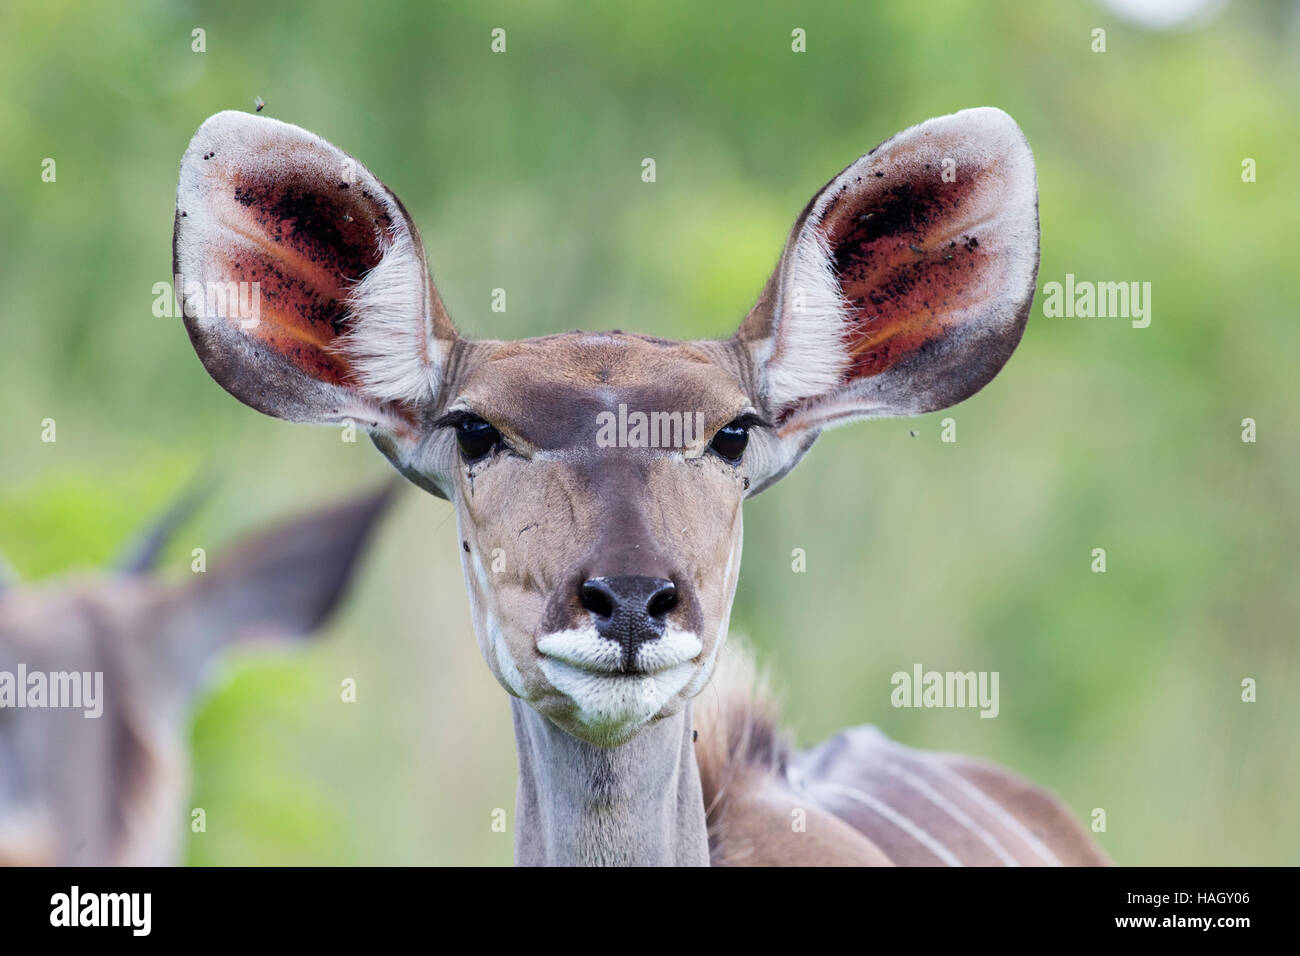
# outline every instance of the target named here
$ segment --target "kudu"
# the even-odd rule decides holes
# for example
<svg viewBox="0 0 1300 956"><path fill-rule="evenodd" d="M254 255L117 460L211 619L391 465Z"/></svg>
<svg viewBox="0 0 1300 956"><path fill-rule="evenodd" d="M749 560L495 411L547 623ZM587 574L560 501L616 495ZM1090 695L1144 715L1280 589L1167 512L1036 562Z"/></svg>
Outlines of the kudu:
<svg viewBox="0 0 1300 956"><path fill-rule="evenodd" d="M317 628L336 605L357 564L361 548L392 493L390 488L319 510L211 552L213 566L176 584L149 572L177 516L174 512L117 572L27 585L0 584L0 864L120 865L177 863L180 839L191 819L184 805L187 787L186 737L190 708L215 655L236 643L305 635Z"/></svg>
<svg viewBox="0 0 1300 956"><path fill-rule="evenodd" d="M720 690L718 711L693 720L692 702L709 682L724 642L740 564L741 504L793 469L822 429L856 418L926 413L962 401L990 381L1015 349L1030 309L1038 262L1037 184L1031 152L1016 123L998 109L982 108L930 120L883 143L832 179L799 215L775 272L733 338L679 342L621 332L572 332L522 341L470 341L458 335L433 284L415 225L400 201L360 163L309 131L264 117L225 111L204 122L181 159L173 255L189 338L210 375L237 399L265 413L293 421L360 425L403 476L454 506L475 634L489 668L511 696L519 766L515 850L522 864L895 863L1085 863L1102 859L1056 799L1001 770L968 759L924 754L888 742L872 728L852 729L807 754L789 753L753 692ZM238 287L256 290L254 314L223 309Z"/></svg>

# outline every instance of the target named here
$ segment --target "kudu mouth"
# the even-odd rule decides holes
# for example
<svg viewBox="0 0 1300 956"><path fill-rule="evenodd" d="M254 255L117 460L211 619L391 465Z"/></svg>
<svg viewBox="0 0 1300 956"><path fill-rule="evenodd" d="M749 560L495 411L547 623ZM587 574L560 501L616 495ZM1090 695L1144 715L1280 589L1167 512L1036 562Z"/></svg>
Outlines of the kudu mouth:
<svg viewBox="0 0 1300 956"><path fill-rule="evenodd" d="M630 739L660 716L675 709L672 702L695 683L704 664L705 643L699 633L701 613L693 587L681 577L676 580L651 574L588 575L572 582L571 595L565 601L567 627L545 632L537 641L538 666L550 687L567 700L557 722L573 735L597 744L616 744Z"/></svg>

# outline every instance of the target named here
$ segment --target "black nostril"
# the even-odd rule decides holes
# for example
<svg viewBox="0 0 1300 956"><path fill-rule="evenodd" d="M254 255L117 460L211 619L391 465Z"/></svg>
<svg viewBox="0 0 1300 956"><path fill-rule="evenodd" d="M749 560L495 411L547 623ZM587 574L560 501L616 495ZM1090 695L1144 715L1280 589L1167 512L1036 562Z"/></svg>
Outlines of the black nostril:
<svg viewBox="0 0 1300 956"><path fill-rule="evenodd" d="M670 612L677 603L676 586L670 581L664 581L661 587L652 594L647 605L647 612L653 618L660 618Z"/></svg>
<svg viewBox="0 0 1300 956"><path fill-rule="evenodd" d="M658 635L664 626L664 618L678 603L677 588L671 580L649 576L602 576L588 579L579 586L580 605L598 618L598 626L611 627L617 630Z"/></svg>
<svg viewBox="0 0 1300 956"><path fill-rule="evenodd" d="M582 607L600 617L606 618L611 617L614 611L614 599L608 584L604 578L586 580L580 587L580 602Z"/></svg>

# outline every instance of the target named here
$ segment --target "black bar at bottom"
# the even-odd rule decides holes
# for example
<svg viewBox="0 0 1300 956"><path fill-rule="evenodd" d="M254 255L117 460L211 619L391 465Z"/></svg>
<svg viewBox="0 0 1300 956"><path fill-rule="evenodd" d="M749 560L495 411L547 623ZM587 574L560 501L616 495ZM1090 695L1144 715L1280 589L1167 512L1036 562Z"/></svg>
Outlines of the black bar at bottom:
<svg viewBox="0 0 1300 956"><path fill-rule="evenodd" d="M0 924L7 944L43 944L73 935L82 943L111 939L222 942L246 941L338 944L351 937L373 943L457 924L461 931L500 941L578 932L590 943L654 936L666 945L706 943L688 927L701 925L733 944L738 936L793 929L812 944L826 933L848 929L865 945L878 933L901 934L918 942L1081 939L1098 937L1185 940L1196 936L1227 944L1259 929L1282 931L1289 920L1282 913L1294 870L1198 868L1073 870L882 870L553 872L493 870L278 868L102 869L0 870Z"/></svg>

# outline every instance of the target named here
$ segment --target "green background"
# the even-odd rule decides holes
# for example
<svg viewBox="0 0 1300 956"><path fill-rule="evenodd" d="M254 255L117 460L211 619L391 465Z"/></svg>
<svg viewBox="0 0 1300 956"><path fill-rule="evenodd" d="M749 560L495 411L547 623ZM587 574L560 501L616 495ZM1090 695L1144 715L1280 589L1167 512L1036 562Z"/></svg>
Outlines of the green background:
<svg viewBox="0 0 1300 956"><path fill-rule="evenodd" d="M1044 318L1039 297L1020 350L991 387L950 413L847 427L824 436L799 469L746 507L746 550L731 632L749 637L782 692L786 721L800 743L813 744L843 726L873 721L907 744L986 755L1058 791L1085 822L1094 807L1108 814L1101 844L1122 864L1297 863L1300 851L1294 808L1300 774L1295 393L1299 28L1293 5L1234 3L1207 23L1176 31L1143 31L1093 3L818 3L815 8L749 3L312 3L290 11L265 3L82 4L25 0L0 7L0 550L29 579L100 564L196 471L220 476L219 495L171 546L168 574L183 578L192 546L220 549L260 522L383 480L389 468L367 443L343 444L335 431L282 424L236 404L204 374L177 320L152 317L153 284L168 280L176 165L192 132L210 113L266 100L266 114L310 128L358 157L402 197L419 226L445 301L464 334L514 338L573 328L621 328L680 338L728 335L753 302L801 205L837 170L900 128L968 106L1000 105L1021 123L1039 164L1043 282L1079 279L1152 283L1152 321ZM190 863L509 863L512 837L490 829L495 807L513 817L515 764L507 701L480 658L471 633L449 504L405 489L343 611L309 647L229 659L195 710L193 805L206 808L209 830L188 840ZM890 708L889 675L913 667L1000 671L1002 714ZM339 703L342 678L358 680L358 703ZM508 53L489 52L491 28L507 29ZM958 442L940 442L940 419L955 418ZM508 290L508 313L490 312L495 287ZM1090 572L1093 548L1107 549L1107 573ZM807 573L791 573L791 549L806 549ZM1240 701L1245 677L1258 680L1258 703ZM657 183L640 181L642 158L657 160ZM1242 183L1242 158L1258 161L1258 182ZM1241 442L1244 417L1258 421L1258 443ZM58 443L40 442L45 417L57 421ZM791 52L793 28L807 30L807 53ZM1107 52L1091 52L1093 28L1107 29ZM41 182L43 158L57 160L57 182ZM193 28L206 30L206 53L191 52Z"/></svg>

